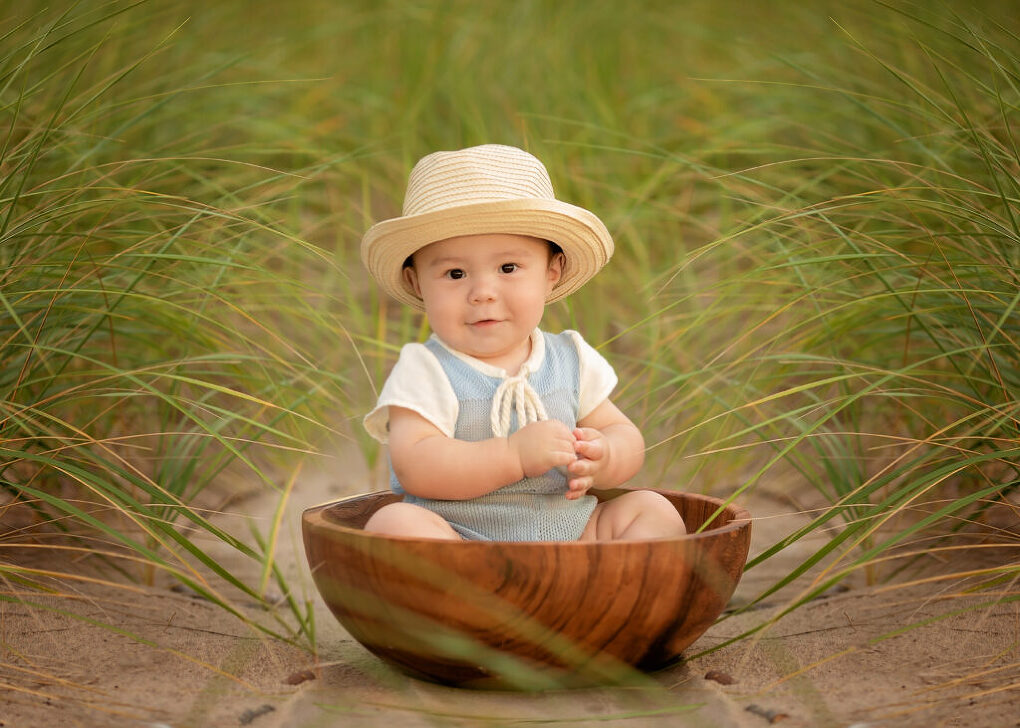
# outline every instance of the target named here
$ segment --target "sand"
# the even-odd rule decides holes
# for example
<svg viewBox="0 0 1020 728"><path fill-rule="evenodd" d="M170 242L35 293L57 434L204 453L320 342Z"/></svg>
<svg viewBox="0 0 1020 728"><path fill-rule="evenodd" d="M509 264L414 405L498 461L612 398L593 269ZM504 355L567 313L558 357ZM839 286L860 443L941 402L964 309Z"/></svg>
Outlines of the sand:
<svg viewBox="0 0 1020 728"><path fill-rule="evenodd" d="M1 600L0 727L101 726L250 726L257 728L332 726L506 726L547 725L760 727L765 726L1020 726L1020 602L993 604L984 593L961 597L961 583L940 581L937 576L1016 560L1014 551L969 549L957 556L924 556L900 581L917 581L909 586L868 585L862 577L778 619L798 585L712 627L687 653L688 660L652 675L647 685L530 694L460 690L422 682L393 671L351 639L315 594L318 654L266 637L229 613L166 582L128 588L90 581L60 582L60 596L34 592L31 604ZM312 590L297 537L300 512L305 507L353 491L351 482L320 475L303 479L289 505L279 559L298 589ZM755 518L754 553L804 521L791 499L755 493L743 501ZM806 542L746 574L732 602L739 607L813 548ZM43 570L91 574L89 558L76 561L51 549L5 551L8 562ZM274 503L258 497L233 502L232 510L267 518ZM252 601L237 600L237 609L254 622L271 623L271 615ZM705 652L762 623L769 626L753 637ZM252 568L224 553L224 561L241 570ZM1016 594L1015 583L998 588ZM5 595L17 588L7 582Z"/></svg>

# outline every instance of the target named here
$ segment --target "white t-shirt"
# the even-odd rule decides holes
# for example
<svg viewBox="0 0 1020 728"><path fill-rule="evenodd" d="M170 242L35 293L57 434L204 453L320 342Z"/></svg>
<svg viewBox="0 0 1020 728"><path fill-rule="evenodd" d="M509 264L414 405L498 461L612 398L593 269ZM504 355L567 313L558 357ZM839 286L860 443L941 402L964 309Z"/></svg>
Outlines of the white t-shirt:
<svg viewBox="0 0 1020 728"><path fill-rule="evenodd" d="M411 343L403 346L398 361L387 379L374 409L365 416L364 425L371 436L385 444L388 440L389 406L398 406L415 411L449 437L453 437L458 416L458 400L450 383L438 360L422 343ZM564 331L570 336L577 348L580 369L578 422L582 420L607 398L619 380L610 364L574 330ZM452 349L437 339L448 350L460 359L485 375L504 379L510 376L506 371ZM532 350L528 359L522 366L533 372L538 369L545 357L545 341L539 330L535 329L531 334Z"/></svg>

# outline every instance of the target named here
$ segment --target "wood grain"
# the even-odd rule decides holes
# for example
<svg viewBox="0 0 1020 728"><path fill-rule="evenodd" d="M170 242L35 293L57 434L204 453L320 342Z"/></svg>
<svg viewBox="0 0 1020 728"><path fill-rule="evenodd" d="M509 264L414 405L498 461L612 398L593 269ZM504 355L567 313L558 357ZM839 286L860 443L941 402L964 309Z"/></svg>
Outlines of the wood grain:
<svg viewBox="0 0 1020 728"><path fill-rule="evenodd" d="M321 596L349 633L379 657L414 675L446 684L481 687L540 688L622 682L675 661L718 617L739 581L749 548L751 520L746 510L732 504L719 511L723 501L705 496L661 490L682 515L692 533L713 516L708 529L675 539L589 543L567 542L462 542L378 536L361 530L373 511L398 498L387 492L357 496L307 510L302 516L306 556ZM601 499L610 499L624 490L592 491Z"/></svg>

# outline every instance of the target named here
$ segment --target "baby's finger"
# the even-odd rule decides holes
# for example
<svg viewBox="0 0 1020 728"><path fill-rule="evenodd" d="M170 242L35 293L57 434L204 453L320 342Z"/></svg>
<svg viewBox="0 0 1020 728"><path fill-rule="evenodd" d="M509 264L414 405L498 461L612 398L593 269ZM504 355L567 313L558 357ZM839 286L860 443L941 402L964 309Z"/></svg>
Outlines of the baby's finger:
<svg viewBox="0 0 1020 728"><path fill-rule="evenodd" d="M595 468L593 462L585 458L578 458L567 465L567 469L570 475L574 477L585 477L593 475Z"/></svg>
<svg viewBox="0 0 1020 728"><path fill-rule="evenodd" d="M575 452L580 456L592 460L598 460L602 458L604 453L604 449L602 439L596 440L579 440L575 442L574 447Z"/></svg>
<svg viewBox="0 0 1020 728"><path fill-rule="evenodd" d="M568 481L568 490L566 494L566 498L572 500L577 499L584 495L593 485L593 479L588 476L583 478L573 478Z"/></svg>
<svg viewBox="0 0 1020 728"><path fill-rule="evenodd" d="M553 468L569 479L572 475L571 470L575 465L578 460L577 456L572 451L563 454L563 457L558 460Z"/></svg>

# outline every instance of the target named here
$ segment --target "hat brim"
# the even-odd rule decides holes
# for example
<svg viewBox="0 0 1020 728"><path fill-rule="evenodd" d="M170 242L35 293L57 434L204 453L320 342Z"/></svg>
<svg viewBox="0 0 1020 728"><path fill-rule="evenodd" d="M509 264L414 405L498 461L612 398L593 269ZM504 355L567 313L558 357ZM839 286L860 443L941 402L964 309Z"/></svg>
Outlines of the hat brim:
<svg viewBox="0 0 1020 728"><path fill-rule="evenodd" d="M423 302L408 285L403 276L403 263L411 255L427 245L456 236L497 233L525 235L551 241L563 249L566 259L563 273L547 300L552 303L574 292L597 273L612 257L614 246L610 234L600 219L588 210L558 200L517 198L448 208L422 214L388 219L375 224L364 235L361 246L362 260L370 273L390 296L419 310L424 310Z"/></svg>

